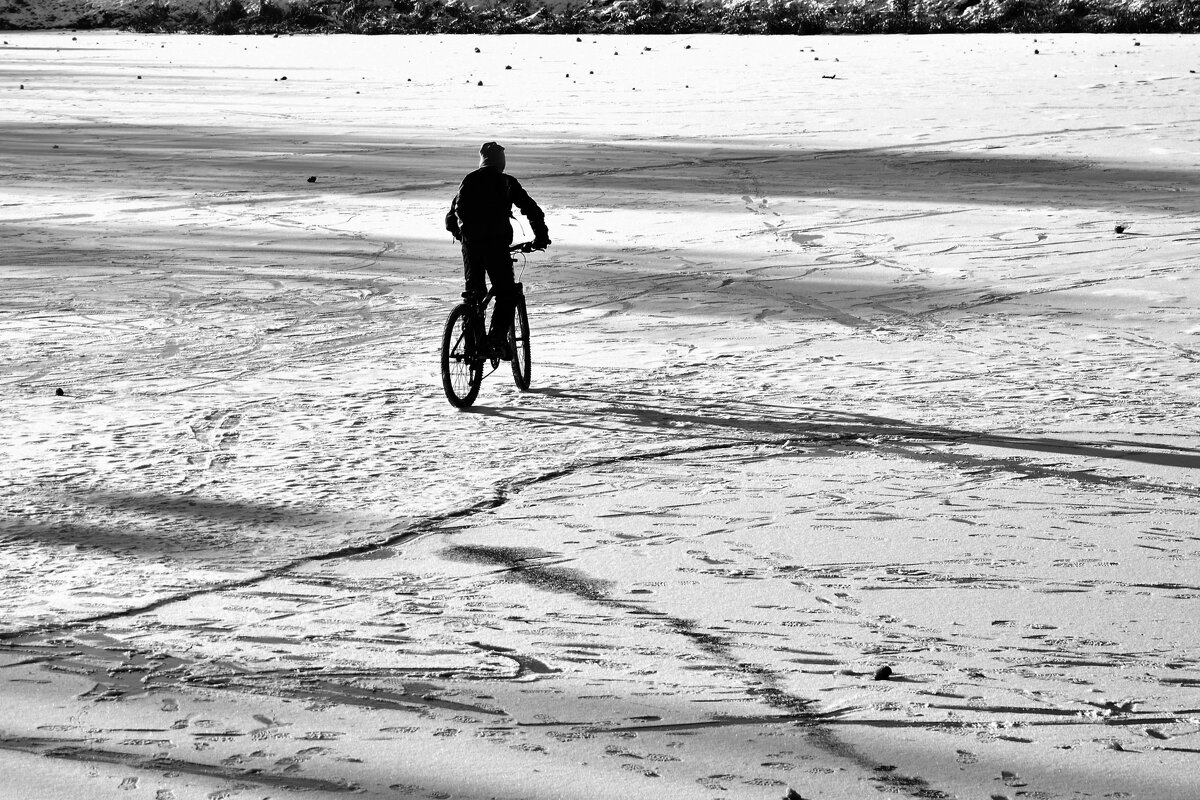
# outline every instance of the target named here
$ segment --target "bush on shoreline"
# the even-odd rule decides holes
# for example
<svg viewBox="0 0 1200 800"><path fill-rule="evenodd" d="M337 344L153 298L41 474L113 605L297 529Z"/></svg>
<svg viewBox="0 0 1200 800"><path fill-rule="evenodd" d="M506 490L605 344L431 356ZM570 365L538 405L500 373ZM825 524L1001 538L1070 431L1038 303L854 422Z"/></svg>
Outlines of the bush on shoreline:
<svg viewBox="0 0 1200 800"><path fill-rule="evenodd" d="M786 35L908 33L1200 33L1200 0L584 0L550 7L539 0L497 0L475 5L459 0L211 0L204 9L174 10L168 0L151 0L129 10L98 11L73 21L74 28L118 28L147 33L268 34L315 33L378 34L689 34L702 33Z"/></svg>

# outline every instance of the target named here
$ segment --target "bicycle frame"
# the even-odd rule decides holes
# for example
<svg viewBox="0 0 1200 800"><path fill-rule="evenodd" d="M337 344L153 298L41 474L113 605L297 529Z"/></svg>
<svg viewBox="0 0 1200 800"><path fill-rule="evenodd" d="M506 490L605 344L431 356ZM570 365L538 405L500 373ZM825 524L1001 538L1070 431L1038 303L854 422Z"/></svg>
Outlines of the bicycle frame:
<svg viewBox="0 0 1200 800"><path fill-rule="evenodd" d="M491 375L499 366L502 356L490 346L487 331L487 309L497 294L493 285L481 297L478 292L468 291L461 292L462 302L450 314L443 335L441 360L443 387L451 404L461 409L468 407L473 403L484 377L483 370L486 362L491 361ZM523 391L528 389L530 384L530 355L528 318L522 283L513 282L514 302L513 319L507 323L509 347L512 351L511 364L516 385ZM532 252L532 243L522 243L509 248L509 253Z"/></svg>

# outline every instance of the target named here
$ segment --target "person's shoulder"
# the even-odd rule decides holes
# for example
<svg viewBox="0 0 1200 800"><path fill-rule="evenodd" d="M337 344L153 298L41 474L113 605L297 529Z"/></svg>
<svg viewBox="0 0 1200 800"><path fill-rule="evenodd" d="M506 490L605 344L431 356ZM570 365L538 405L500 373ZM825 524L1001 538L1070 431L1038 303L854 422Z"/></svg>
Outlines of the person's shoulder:
<svg viewBox="0 0 1200 800"><path fill-rule="evenodd" d="M466 175L463 179L462 183L466 184L466 183L478 181L482 176L484 169L480 168L474 170Z"/></svg>
<svg viewBox="0 0 1200 800"><path fill-rule="evenodd" d="M481 167L466 175L462 182L462 186L476 186L496 183L502 176L495 170L489 167Z"/></svg>

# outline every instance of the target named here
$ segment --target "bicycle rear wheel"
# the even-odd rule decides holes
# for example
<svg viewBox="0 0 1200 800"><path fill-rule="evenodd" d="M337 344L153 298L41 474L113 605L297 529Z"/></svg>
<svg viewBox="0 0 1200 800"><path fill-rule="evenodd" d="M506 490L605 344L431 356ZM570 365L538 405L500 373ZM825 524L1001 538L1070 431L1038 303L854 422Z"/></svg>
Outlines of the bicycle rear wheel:
<svg viewBox="0 0 1200 800"><path fill-rule="evenodd" d="M513 355L511 364L516 386L523 391L529 389L531 380L530 337L528 318L526 307L523 295L518 295L516 299L512 325L509 332L509 342Z"/></svg>
<svg viewBox="0 0 1200 800"><path fill-rule="evenodd" d="M483 376L483 361L472 314L466 305L460 304L453 309L446 323L443 335L441 353L441 372L444 391L450 403L457 408L466 408L473 404L478 394Z"/></svg>

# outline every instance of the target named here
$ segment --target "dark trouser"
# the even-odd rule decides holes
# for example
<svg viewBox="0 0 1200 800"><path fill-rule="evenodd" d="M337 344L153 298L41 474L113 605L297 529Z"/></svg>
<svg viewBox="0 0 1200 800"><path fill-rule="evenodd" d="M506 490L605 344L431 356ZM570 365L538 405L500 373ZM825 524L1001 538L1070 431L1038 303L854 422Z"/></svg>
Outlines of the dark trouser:
<svg viewBox="0 0 1200 800"><path fill-rule="evenodd" d="M466 291L482 297L487 291L484 276L490 279L495 295L490 335L494 339L506 337L515 306L513 265L506 242L500 241L470 241L464 240L462 246L465 274Z"/></svg>

